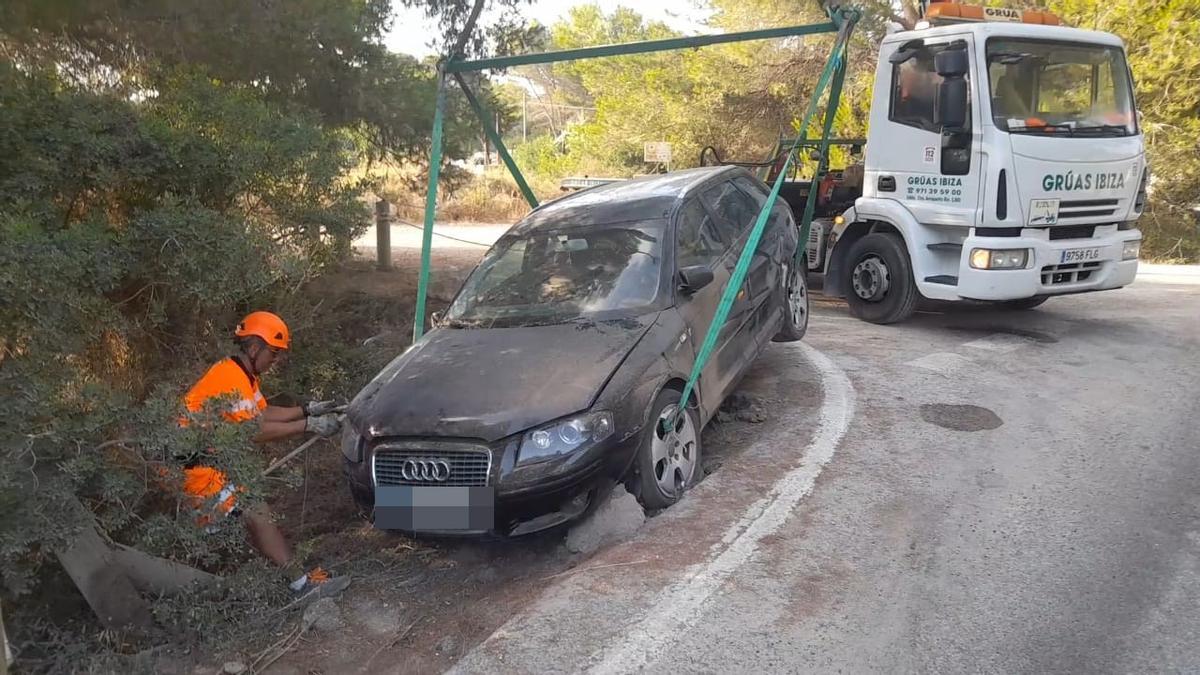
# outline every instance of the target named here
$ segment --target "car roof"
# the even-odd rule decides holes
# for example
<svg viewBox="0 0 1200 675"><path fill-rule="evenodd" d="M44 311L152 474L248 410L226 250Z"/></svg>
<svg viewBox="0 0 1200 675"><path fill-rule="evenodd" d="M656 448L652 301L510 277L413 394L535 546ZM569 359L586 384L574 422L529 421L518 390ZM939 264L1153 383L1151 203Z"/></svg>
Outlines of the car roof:
<svg viewBox="0 0 1200 675"><path fill-rule="evenodd" d="M665 174L641 177L600 185L542 204L513 227L510 234L524 234L537 230L668 218L676 205L702 185L718 176L752 175L738 166L715 166L676 171Z"/></svg>

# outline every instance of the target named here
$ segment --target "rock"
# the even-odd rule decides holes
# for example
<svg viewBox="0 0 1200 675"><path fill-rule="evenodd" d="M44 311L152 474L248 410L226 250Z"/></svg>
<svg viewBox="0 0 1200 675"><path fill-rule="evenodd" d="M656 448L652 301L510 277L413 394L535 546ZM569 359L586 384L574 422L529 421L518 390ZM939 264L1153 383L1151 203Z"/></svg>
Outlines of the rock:
<svg viewBox="0 0 1200 675"><path fill-rule="evenodd" d="M568 533L565 543L566 548L573 553L591 553L608 544L628 538L645 522L645 512L634 496L622 488L617 487L605 502L597 507L590 517L572 527Z"/></svg>
<svg viewBox="0 0 1200 675"><path fill-rule="evenodd" d="M314 602L305 609L303 616L303 622L319 632L332 632L338 630L344 626L339 605L332 598L326 597Z"/></svg>
<svg viewBox="0 0 1200 675"><path fill-rule="evenodd" d="M763 410L755 405L746 409L740 410L735 414L735 418L740 421L756 424L767 421L767 416Z"/></svg>
<svg viewBox="0 0 1200 675"><path fill-rule="evenodd" d="M750 396L744 393L736 391L729 395L722 404L721 408L727 411L734 412L750 408L754 403L754 399Z"/></svg>
<svg viewBox="0 0 1200 675"><path fill-rule="evenodd" d="M239 661L231 661L224 663L221 673L224 675L240 675L243 673L247 672L248 668L245 664Z"/></svg>
<svg viewBox="0 0 1200 675"><path fill-rule="evenodd" d="M438 653L445 655L454 655L458 646L456 639L451 635L446 635L436 644L435 649Z"/></svg>

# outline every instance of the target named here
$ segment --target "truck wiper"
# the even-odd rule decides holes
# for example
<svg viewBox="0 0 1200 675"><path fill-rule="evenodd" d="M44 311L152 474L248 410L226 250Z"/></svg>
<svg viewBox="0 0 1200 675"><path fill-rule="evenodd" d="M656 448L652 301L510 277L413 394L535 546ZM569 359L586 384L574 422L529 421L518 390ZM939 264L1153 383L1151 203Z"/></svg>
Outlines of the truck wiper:
<svg viewBox="0 0 1200 675"><path fill-rule="evenodd" d="M1121 136L1125 136L1130 135L1126 126L1122 125L1104 124L1094 125L1076 126L1074 131L1081 132L1089 132L1093 131L1100 132L1115 132Z"/></svg>
<svg viewBox="0 0 1200 675"><path fill-rule="evenodd" d="M1067 131L1069 135L1073 135L1076 128L1072 125L1059 123L1055 124L1048 123L1043 125L1029 126L1025 125L1019 126L1008 126L1009 133L1025 133L1044 132L1048 130L1063 131Z"/></svg>

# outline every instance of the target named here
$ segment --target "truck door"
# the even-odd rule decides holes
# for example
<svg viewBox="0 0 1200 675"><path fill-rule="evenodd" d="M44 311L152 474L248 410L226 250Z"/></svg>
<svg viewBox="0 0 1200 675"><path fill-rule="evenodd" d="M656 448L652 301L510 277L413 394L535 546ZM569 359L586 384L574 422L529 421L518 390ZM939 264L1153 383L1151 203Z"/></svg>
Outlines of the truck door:
<svg viewBox="0 0 1200 675"><path fill-rule="evenodd" d="M925 39L924 43L892 45L881 53L866 164L867 181L863 188L865 196L901 201L919 223L976 226L979 213L982 127L977 104L979 88L972 35L963 35ZM963 128L945 129L937 115L937 93L943 79L935 67L936 54L946 50L964 50L971 64L965 77L968 95L967 125Z"/></svg>

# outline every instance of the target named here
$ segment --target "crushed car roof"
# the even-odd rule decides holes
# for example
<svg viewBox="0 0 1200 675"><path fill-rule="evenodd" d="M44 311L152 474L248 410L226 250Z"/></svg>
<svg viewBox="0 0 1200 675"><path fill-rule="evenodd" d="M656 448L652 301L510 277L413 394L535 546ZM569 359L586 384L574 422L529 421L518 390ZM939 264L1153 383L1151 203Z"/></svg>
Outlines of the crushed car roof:
<svg viewBox="0 0 1200 675"><path fill-rule="evenodd" d="M716 166L684 170L658 175L642 177L596 186L543 204L516 225L508 234L521 234L540 229L596 225L666 218L678 201L692 188L715 175L723 173L735 174L746 170L733 166Z"/></svg>

